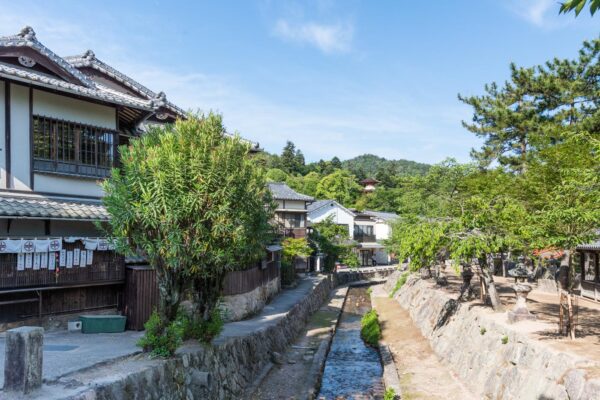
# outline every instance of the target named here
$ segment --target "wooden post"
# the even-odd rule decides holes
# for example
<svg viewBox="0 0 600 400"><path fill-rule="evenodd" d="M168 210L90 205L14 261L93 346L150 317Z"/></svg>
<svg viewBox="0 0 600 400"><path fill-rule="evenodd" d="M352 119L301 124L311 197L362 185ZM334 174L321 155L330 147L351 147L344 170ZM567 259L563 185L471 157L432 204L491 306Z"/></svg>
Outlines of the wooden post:
<svg viewBox="0 0 600 400"><path fill-rule="evenodd" d="M572 340L576 339L575 338L575 327L573 315L572 297L570 293L567 294L568 315L568 320L569 334Z"/></svg>

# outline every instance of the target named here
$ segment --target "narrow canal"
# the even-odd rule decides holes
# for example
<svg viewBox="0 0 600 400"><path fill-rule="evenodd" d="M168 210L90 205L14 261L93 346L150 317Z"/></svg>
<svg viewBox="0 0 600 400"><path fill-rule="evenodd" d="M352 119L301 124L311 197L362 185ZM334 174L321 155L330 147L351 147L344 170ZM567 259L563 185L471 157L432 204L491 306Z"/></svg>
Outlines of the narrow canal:
<svg viewBox="0 0 600 400"><path fill-rule="evenodd" d="M360 322L363 315L371 309L370 298L366 287L356 287L349 289L341 317L327 357L322 378L319 399L371 399L382 398L384 390L382 380L383 369L380 362L380 358L377 350L365 344L360 335L361 326Z"/></svg>

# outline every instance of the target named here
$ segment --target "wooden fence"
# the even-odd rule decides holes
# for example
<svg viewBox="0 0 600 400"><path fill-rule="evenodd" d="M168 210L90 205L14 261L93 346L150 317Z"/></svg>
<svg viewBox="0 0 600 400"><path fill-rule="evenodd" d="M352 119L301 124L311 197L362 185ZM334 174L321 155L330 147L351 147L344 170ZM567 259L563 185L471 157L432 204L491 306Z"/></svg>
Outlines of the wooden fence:
<svg viewBox="0 0 600 400"><path fill-rule="evenodd" d="M260 266L244 270L236 271L232 271L227 274L224 281L222 294L226 296L246 293L251 291L260 286L265 284L279 276L280 269L278 261L271 261L264 269Z"/></svg>

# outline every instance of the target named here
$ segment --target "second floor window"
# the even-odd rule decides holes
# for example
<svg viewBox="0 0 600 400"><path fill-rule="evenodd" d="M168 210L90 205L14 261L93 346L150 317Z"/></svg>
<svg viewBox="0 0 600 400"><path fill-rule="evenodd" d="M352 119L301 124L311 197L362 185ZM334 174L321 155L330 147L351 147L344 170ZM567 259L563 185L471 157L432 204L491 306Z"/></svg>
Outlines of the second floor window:
<svg viewBox="0 0 600 400"><path fill-rule="evenodd" d="M105 128L54 119L42 116L33 116L33 148L34 170L40 172L47 172L95 177L104 177L108 176L113 165L115 157L115 145L117 138L117 132Z"/></svg>
<svg viewBox="0 0 600 400"><path fill-rule="evenodd" d="M364 236L372 236L374 232L373 231L373 226L371 225L355 225L354 229L355 235Z"/></svg>

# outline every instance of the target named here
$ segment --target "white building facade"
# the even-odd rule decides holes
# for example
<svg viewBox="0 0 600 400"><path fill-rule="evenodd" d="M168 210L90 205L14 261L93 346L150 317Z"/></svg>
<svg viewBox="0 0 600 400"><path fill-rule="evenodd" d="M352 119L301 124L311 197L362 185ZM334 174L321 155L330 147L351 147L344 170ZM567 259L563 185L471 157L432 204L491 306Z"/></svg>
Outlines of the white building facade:
<svg viewBox="0 0 600 400"><path fill-rule="evenodd" d="M355 243L355 249L360 261L361 266L386 265L393 263L393 257L388 252L385 247L384 241L390 238L391 234L392 224L397 217L395 213L380 212L367 210L360 212L346 208L334 200L318 200L308 206L308 219L310 224L314 224L325 220L331 218L334 223L348 227L348 235Z"/></svg>

